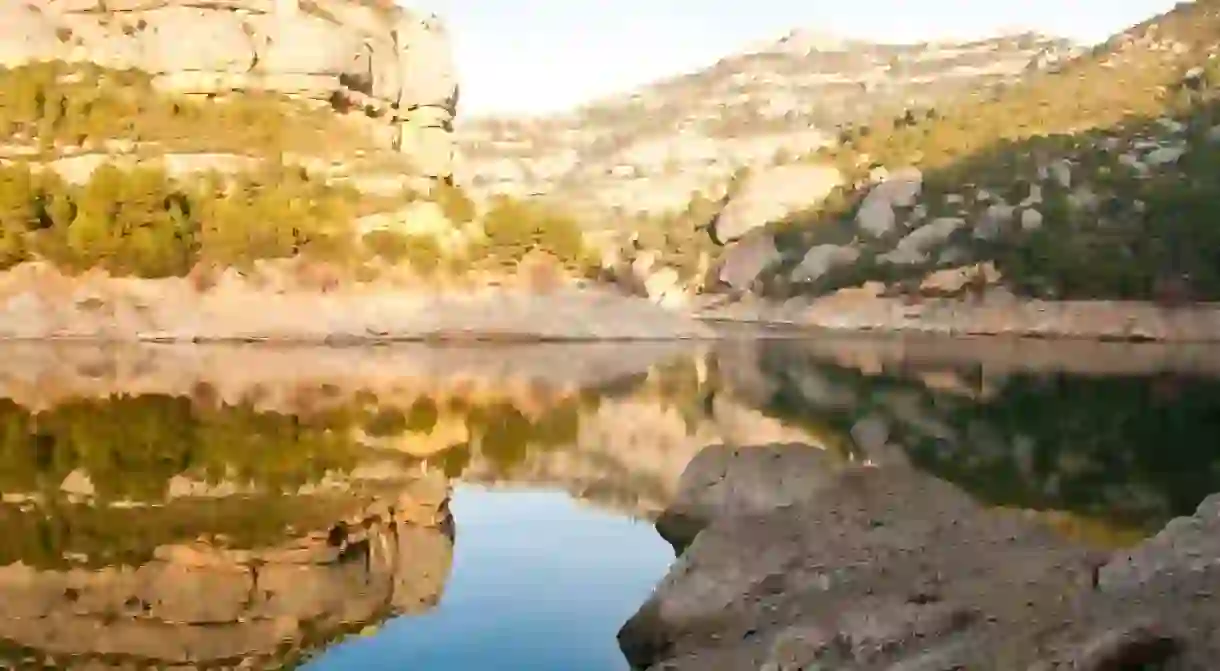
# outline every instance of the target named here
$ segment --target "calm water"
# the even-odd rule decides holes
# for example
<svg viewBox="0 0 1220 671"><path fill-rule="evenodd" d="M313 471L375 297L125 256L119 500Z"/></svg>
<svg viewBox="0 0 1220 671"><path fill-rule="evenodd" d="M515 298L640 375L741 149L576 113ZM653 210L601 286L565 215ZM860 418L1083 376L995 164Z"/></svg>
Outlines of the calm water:
<svg viewBox="0 0 1220 671"><path fill-rule="evenodd" d="M1023 508L1060 531L1108 547L1135 542L1220 488L1220 352L1139 346L804 340L733 340L702 352L686 345L281 351L244 348L22 349L1 353L9 364L0 374L0 627L0 667L124 668L181 664L228 668L626 670L614 636L666 571L674 554L650 524L674 494L684 465L708 445L802 441L846 461L867 459L875 441L859 431L862 421L886 427L884 441L901 447L913 465L953 482L990 505Z"/></svg>

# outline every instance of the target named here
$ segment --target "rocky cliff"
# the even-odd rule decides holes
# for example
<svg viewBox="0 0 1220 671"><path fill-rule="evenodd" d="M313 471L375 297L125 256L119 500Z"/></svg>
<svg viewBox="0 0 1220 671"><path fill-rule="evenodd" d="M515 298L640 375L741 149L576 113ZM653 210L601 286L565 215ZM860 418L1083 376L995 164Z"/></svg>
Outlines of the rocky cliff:
<svg viewBox="0 0 1220 671"><path fill-rule="evenodd" d="M50 0L46 2L9 1L0 6L0 66L13 67L40 61L88 62L113 70L133 69L149 74L157 89L217 98L256 93L280 94L341 110L376 137L368 148L392 150L407 158L419 176L443 178L450 176L452 159L451 127L458 98L447 34L437 19L404 10L388 0L221 0L203 3L174 0Z"/></svg>
<svg viewBox="0 0 1220 671"><path fill-rule="evenodd" d="M604 214L607 210L658 213L682 209L695 191L717 192L741 167L767 167L835 142L841 125L885 110L924 109L949 96L1015 81L1028 72L1048 69L1078 51L1067 41L1031 33L971 41L891 45L825 38L806 31L795 31L781 39L723 59L708 69L663 80L625 95L599 100L566 114L533 118L479 118L459 124L460 180L476 193L549 194L566 205Z"/></svg>

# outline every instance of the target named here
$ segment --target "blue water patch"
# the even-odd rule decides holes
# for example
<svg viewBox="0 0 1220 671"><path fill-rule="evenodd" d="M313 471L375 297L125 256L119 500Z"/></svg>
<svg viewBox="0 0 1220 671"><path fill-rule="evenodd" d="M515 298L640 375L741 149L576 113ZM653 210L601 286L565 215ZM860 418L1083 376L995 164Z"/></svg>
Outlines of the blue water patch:
<svg viewBox="0 0 1220 671"><path fill-rule="evenodd" d="M609 512L572 499L564 493L458 486L451 505L457 525L454 565L439 606L427 614L393 619L373 636L352 639L325 652L305 667L313 671L338 669L385 670L622 671L628 669L614 637L623 623L642 604L673 561L673 552L648 522Z"/></svg>

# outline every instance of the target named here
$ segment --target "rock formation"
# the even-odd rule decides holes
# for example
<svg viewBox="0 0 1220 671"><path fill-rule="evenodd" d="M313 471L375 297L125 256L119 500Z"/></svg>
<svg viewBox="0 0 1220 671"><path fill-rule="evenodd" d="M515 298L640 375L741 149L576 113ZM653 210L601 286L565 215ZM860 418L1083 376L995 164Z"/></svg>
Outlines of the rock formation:
<svg viewBox="0 0 1220 671"><path fill-rule="evenodd" d="M1173 521L1155 539L1111 556L1065 540L1011 512L988 511L952 485L900 464L833 472L796 468L811 479L813 494L795 502L783 496L766 503L767 483L758 481L749 506L734 505L731 488L701 497L720 513L694 540L650 599L619 633L624 653L636 668L795 671L799 669L908 669L984 668L1001 670L1069 668L1096 671L1131 668L1204 669L1215 663L1220 625L1214 604L1220 573L1217 569L1216 525L1220 523L1220 499L1206 500L1193 516ZM775 479L793 476L800 448L783 451L761 462ZM708 461L720 461L727 478L748 462L732 462L733 452L713 447Z"/></svg>
<svg viewBox="0 0 1220 671"><path fill-rule="evenodd" d="M437 19L404 10L390 0L222 0L204 3L175 0L51 0L36 3L23 0L0 4L0 65L10 67L36 61L89 61L108 68L140 70L154 75L156 84L177 92L221 97L238 92L272 92L328 104L352 106L383 126L384 147L405 153L422 176L445 178L453 172L451 132L458 96L448 35Z"/></svg>

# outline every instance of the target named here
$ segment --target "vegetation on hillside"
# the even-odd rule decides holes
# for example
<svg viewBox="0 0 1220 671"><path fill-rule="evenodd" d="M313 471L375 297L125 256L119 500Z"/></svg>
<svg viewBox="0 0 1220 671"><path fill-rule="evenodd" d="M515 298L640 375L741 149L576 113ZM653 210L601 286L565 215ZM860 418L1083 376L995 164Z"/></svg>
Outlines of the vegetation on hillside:
<svg viewBox="0 0 1220 671"><path fill-rule="evenodd" d="M354 252L353 221L359 194L349 187L334 186L318 181L299 168L269 163L259 170L228 179L214 174L187 180L172 180L162 169L147 167L123 169L110 165L100 166L86 183L74 186L48 170L36 171L25 165L0 166L0 269L34 258L44 258L63 268L79 271L98 266L116 275L160 277L185 275L198 261L234 266L262 259L308 254L327 259L340 259Z"/></svg>
<svg viewBox="0 0 1220 671"><path fill-rule="evenodd" d="M372 146L350 127L342 126L331 110L308 106L280 95L249 92L219 99L173 94L155 88L150 74L135 70L112 70L88 63L50 61L0 69L0 143L22 144L47 152L69 148L104 149L107 142L156 143L160 148L181 151L228 152L268 156L292 150L316 155L320 151L353 150Z"/></svg>
<svg viewBox="0 0 1220 671"><path fill-rule="evenodd" d="M1220 33L1220 4L1203 1L1185 5L1122 34L1054 72L1033 72L1022 81L995 92L951 101L925 113L876 120L846 129L838 146L821 151L806 160L834 162L847 177L847 183L829 202L788 222L805 245L854 243L862 252L859 262L828 277L810 290L823 291L869 279L891 280L920 276L936 266L995 260L1009 288L1020 294L1052 298L1150 298L1168 281L1184 282L1192 298L1220 299L1220 229L1212 224L1220 215L1220 98L1220 63L1214 48ZM1042 225L995 236L971 236L970 226L953 235L940 249L953 251L942 262L934 253L927 263L904 266L877 261L898 240L865 236L849 223L869 188L867 174L876 166L894 167L919 166L925 178L920 202L928 222L938 217L959 217L976 226L992 204L1026 205L1039 213ZM1157 148L1182 154L1160 162L1149 157Z"/></svg>
<svg viewBox="0 0 1220 671"><path fill-rule="evenodd" d="M109 70L92 64L47 62L0 70L0 148L13 159L0 160L0 270L37 258L74 272L100 267L115 275L150 277L185 276L195 267L247 266L255 260L303 257L358 271L372 260L409 267L420 276L463 272L475 267L502 271L520 261L529 250L546 249L574 272L589 264L577 222L531 202L497 202L483 223L487 235L458 250L442 245L435 232L411 232L410 225L362 232L356 224L372 207L391 211L417 200L432 200L456 229L477 220L476 206L459 187L441 183L425 194L405 192L398 199L363 194L348 183L333 182L295 165L287 154L356 153L371 146L355 127L345 124L330 110L318 109L279 95L246 93L215 100L160 91L146 72ZM254 158L257 166L233 176L214 172L170 176L154 159L166 152L230 153ZM66 179L42 161L81 153L104 153L116 150L143 160L105 163L90 173Z"/></svg>

